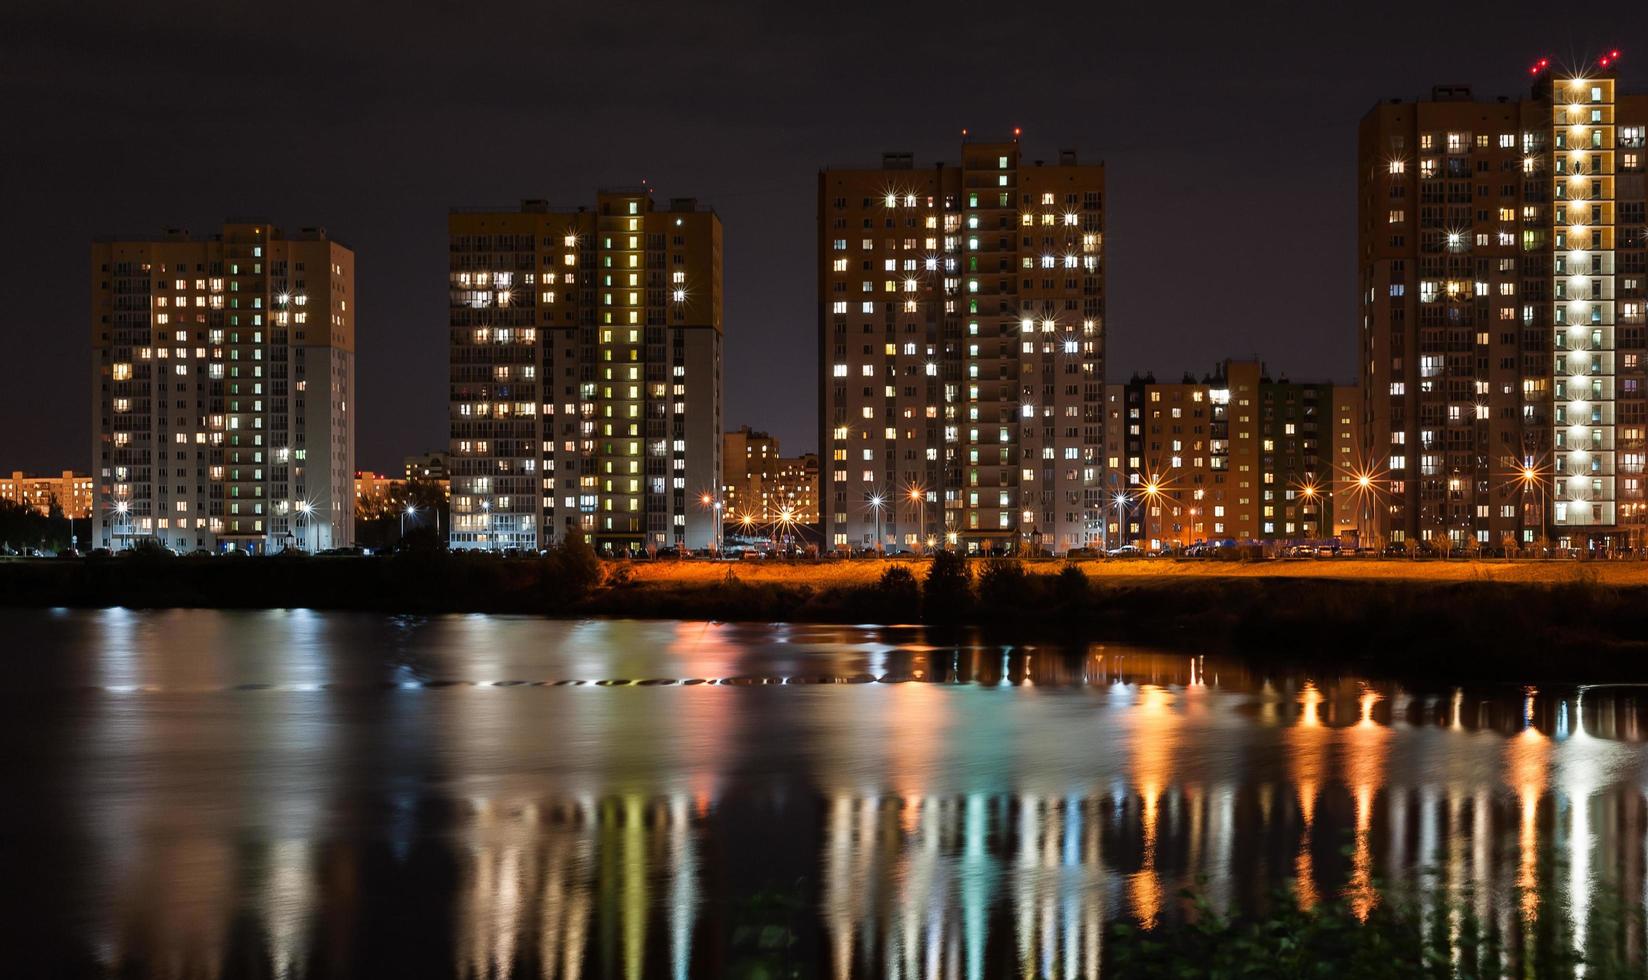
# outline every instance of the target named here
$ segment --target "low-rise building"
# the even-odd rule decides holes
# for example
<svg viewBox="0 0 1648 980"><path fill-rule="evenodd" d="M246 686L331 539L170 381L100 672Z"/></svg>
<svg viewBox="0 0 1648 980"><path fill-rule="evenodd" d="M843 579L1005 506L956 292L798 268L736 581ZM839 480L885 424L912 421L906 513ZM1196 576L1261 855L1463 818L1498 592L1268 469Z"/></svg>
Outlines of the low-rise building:
<svg viewBox="0 0 1648 980"><path fill-rule="evenodd" d="M370 515L386 506L392 501L400 498L404 493L407 480L370 471L357 471L354 478L356 507L357 514Z"/></svg>
<svg viewBox="0 0 1648 980"><path fill-rule="evenodd" d="M407 480L420 479L437 481L444 484L449 481L447 452L433 451L418 455L404 457L404 475Z"/></svg>
<svg viewBox="0 0 1648 980"><path fill-rule="evenodd" d="M50 515L53 506L58 507L64 516L74 519L85 519L91 516L94 492L92 478L88 475L78 475L66 470L58 476L31 476L15 470L9 477L0 477L0 498L32 507L43 515Z"/></svg>
<svg viewBox="0 0 1648 980"><path fill-rule="evenodd" d="M1120 429L1121 452L1108 459L1120 485L1110 496L1106 522L1120 540L1153 550L1182 547L1201 541L1226 541L1243 544L1316 542L1354 532L1358 527L1354 480L1360 436L1357 389L1324 382L1297 382L1269 375L1262 362L1228 360L1202 379L1189 375L1177 382L1158 382L1153 375L1138 375L1109 393L1107 423Z"/></svg>

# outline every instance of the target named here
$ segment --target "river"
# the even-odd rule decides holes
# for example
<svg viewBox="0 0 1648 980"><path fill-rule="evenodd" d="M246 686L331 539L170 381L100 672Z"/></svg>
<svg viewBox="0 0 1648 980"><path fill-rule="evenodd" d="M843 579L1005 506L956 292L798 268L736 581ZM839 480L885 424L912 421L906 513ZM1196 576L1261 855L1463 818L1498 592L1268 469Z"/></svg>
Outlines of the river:
<svg viewBox="0 0 1648 980"><path fill-rule="evenodd" d="M0 954L8 975L170 977L1096 977L1113 920L1147 926L1183 915L1179 889L1194 884L1215 907L1258 908L1281 886L1310 903L1344 900L1363 912L1403 889L1442 895L1507 931L1541 920L1578 948L1607 943L1641 957L1648 820L1648 686L1423 686L1333 669L1256 669L1237 660L1109 645L1011 645L900 628L532 619L475 615L419 618L292 611L114 610L0 611L0 786Z"/></svg>

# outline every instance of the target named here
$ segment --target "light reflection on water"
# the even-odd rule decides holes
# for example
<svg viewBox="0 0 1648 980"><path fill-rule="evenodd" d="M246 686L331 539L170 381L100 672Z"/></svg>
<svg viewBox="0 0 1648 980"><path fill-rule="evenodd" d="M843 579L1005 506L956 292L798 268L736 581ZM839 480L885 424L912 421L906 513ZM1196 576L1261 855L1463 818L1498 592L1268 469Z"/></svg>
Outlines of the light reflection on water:
<svg viewBox="0 0 1648 980"><path fill-rule="evenodd" d="M1228 661L1107 646L1078 649L942 641L913 630L453 617L425 620L293 612L109 612L1 613L0 696L11 753L1 763L9 804L0 810L6 961L54 974L190 977L397 975L487 977L717 977L779 964L816 977L1098 976L1110 921L1149 925L1183 915L1179 889L1196 881L1215 908L1258 907L1281 884L1310 904L1342 898L1364 916L1396 885L1438 889L1512 935L1523 922L1556 915L1572 943L1619 942L1641 955L1640 927L1595 916L1603 896L1645 903L1648 688L1430 689L1330 672L1259 671Z"/></svg>

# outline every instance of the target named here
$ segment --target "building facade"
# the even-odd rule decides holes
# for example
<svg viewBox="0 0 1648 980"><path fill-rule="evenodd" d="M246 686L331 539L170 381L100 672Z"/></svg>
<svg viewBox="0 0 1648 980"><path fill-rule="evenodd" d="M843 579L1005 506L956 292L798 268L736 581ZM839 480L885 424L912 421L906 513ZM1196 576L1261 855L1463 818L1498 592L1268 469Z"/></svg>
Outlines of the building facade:
<svg viewBox="0 0 1648 980"><path fill-rule="evenodd" d="M736 525L745 531L783 519L787 523L803 524L815 528L818 523L818 458L815 453L792 457L781 457L779 439L745 425L739 430L726 433L723 440L724 485L722 497L723 519L729 527Z"/></svg>
<svg viewBox="0 0 1648 980"><path fill-rule="evenodd" d="M358 471L354 477L355 504L358 510L372 512L383 510L392 501L403 495L407 481L402 478L370 471Z"/></svg>
<svg viewBox="0 0 1648 980"><path fill-rule="evenodd" d="M715 538L715 512L699 503L721 485L722 228L717 215L691 199L674 199L660 208L643 189L600 191L593 207L555 209L541 201L525 201L518 210L462 210L450 214L450 401L451 547L461 549L540 549L576 533L607 552L668 547L707 548Z"/></svg>
<svg viewBox="0 0 1648 980"><path fill-rule="evenodd" d="M1548 540L1570 548L1602 548L1641 540L1648 394L1644 389L1644 302L1648 271L1644 178L1648 96L1620 93L1609 56L1579 70L1560 70L1544 60L1531 68L1532 92L1525 98L1476 99L1465 87L1436 87L1427 100L1382 102L1361 120L1358 154L1364 457L1379 486L1376 533L1389 540L1497 547Z"/></svg>
<svg viewBox="0 0 1648 980"><path fill-rule="evenodd" d="M206 240L173 230L160 237L103 240L92 245L92 452L97 495L92 510L95 545L120 549L146 537L176 551L235 549L254 552L345 546L353 541L355 334L354 255L317 227L289 236L268 223L232 221Z"/></svg>
<svg viewBox="0 0 1648 980"><path fill-rule="evenodd" d="M1079 163L1074 152L1061 151L1054 162L1024 159L1017 137L1007 141L964 140L959 162L917 167L909 154L885 153L880 168L823 170L818 178L821 513L826 549L912 550L930 543L972 552L1009 551L1035 543L1053 551L1095 544L1100 536L1104 369L1104 166Z"/></svg>
<svg viewBox="0 0 1648 980"><path fill-rule="evenodd" d="M403 470L405 479L410 480L419 479L436 481L445 483L449 480L448 453L435 451L413 456L403 457Z"/></svg>
<svg viewBox="0 0 1648 980"><path fill-rule="evenodd" d="M787 510L796 523L817 527L820 520L818 501L819 491L820 461L816 454L809 453L794 457L781 457L778 462L775 491L773 497L779 510Z"/></svg>
<svg viewBox="0 0 1648 980"><path fill-rule="evenodd" d="M772 519L769 504L778 469L780 448L778 440L767 433L754 430L747 425L723 435L722 462L723 466L722 519L729 524L739 523L746 515L751 521L764 522Z"/></svg>
<svg viewBox="0 0 1648 980"><path fill-rule="evenodd" d="M1256 544L1317 542L1340 536L1346 523L1347 474L1337 464L1360 440L1359 429L1336 414L1334 406L1360 405L1355 388L1270 377L1261 362L1231 360L1200 379L1188 375L1179 382L1159 382L1149 374L1112 387L1112 412L1121 451L1111 463L1124 489L1109 496L1108 530L1115 540L1155 551L1206 541Z"/></svg>
<svg viewBox="0 0 1648 980"><path fill-rule="evenodd" d="M95 494L92 477L65 471L54 477L29 476L17 470L8 477L0 477L0 500L7 500L33 508L43 516L49 516L54 505L66 517L72 519L84 519L91 516Z"/></svg>

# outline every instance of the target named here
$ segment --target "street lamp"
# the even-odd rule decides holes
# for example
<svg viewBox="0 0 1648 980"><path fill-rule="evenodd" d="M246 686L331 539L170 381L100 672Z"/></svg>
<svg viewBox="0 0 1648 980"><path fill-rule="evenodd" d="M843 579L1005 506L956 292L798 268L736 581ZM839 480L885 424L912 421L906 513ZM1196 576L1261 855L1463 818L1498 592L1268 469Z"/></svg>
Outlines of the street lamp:
<svg viewBox="0 0 1648 980"><path fill-rule="evenodd" d="M1313 506L1317 503L1318 489L1314 483L1304 483L1299 490L1307 506ZM1318 510L1318 519L1313 522L1307 521L1301 522L1309 526L1314 523L1316 529L1314 534L1308 535L1314 538L1320 538L1320 523Z"/></svg>
<svg viewBox="0 0 1648 980"><path fill-rule="evenodd" d="M916 540L919 549L925 530L925 493L919 486L912 486L909 492L909 499L918 506L918 518Z"/></svg>
<svg viewBox="0 0 1648 980"><path fill-rule="evenodd" d="M1353 468L1346 468L1345 474L1348 478L1349 489L1357 508L1357 538L1359 547L1367 547L1370 537L1367 521L1371 518L1371 505L1377 501L1379 490L1377 483L1378 473L1371 467L1358 466Z"/></svg>
<svg viewBox="0 0 1648 980"><path fill-rule="evenodd" d="M490 501L483 500L481 504L483 511L483 533L485 537L488 551L494 550L493 546L494 544L490 519Z"/></svg>
<svg viewBox="0 0 1648 980"><path fill-rule="evenodd" d="M1161 477L1157 475L1149 475L1141 489L1141 494L1145 507L1145 535L1148 542L1155 542L1151 537L1151 509L1159 508L1161 499L1164 495L1164 487Z"/></svg>
<svg viewBox="0 0 1648 980"><path fill-rule="evenodd" d="M1128 540L1126 531L1125 514L1129 501L1129 494L1124 490L1118 490L1113 496L1112 501L1118 512L1118 536L1122 544L1126 544Z"/></svg>
<svg viewBox="0 0 1648 980"><path fill-rule="evenodd" d="M721 517L722 503L718 497L707 492L701 495L701 504L707 509L711 509L714 522L712 537L712 543L718 555L721 551L723 543L722 537L723 533L722 519Z"/></svg>
<svg viewBox="0 0 1648 980"><path fill-rule="evenodd" d="M869 505L874 510L876 526L876 551L879 555L882 551L881 524L881 510L884 500L880 494L872 494L869 499Z"/></svg>
<svg viewBox="0 0 1648 980"><path fill-rule="evenodd" d="M775 550L779 550L777 540L779 531L782 530L785 542L791 539L795 521L793 511L787 507L779 511L775 527Z"/></svg>
<svg viewBox="0 0 1648 980"><path fill-rule="evenodd" d="M406 535L406 517L416 517L418 509L415 505L408 503L401 512L400 517L400 535L403 543Z"/></svg>
<svg viewBox="0 0 1648 980"><path fill-rule="evenodd" d="M1543 502L1543 486L1541 473L1530 458L1524 458L1521 462L1520 468L1516 476L1519 492L1519 509L1525 519L1526 507L1526 495L1531 487L1539 496L1537 502L1540 512L1540 538L1548 538L1545 522L1546 509Z"/></svg>
<svg viewBox="0 0 1648 980"><path fill-rule="evenodd" d="M308 528L312 527L312 521L308 519L312 513L313 507L308 501L300 501L297 505L297 509L300 515L304 516L304 521L306 528L304 539L306 546L308 543ZM311 548L311 553L315 550Z"/></svg>
<svg viewBox="0 0 1648 980"><path fill-rule="evenodd" d="M128 524L126 539L126 544L129 548L130 540L128 517L129 505L127 501L118 501L113 505L117 516L116 525L117 530L123 524Z"/></svg>

